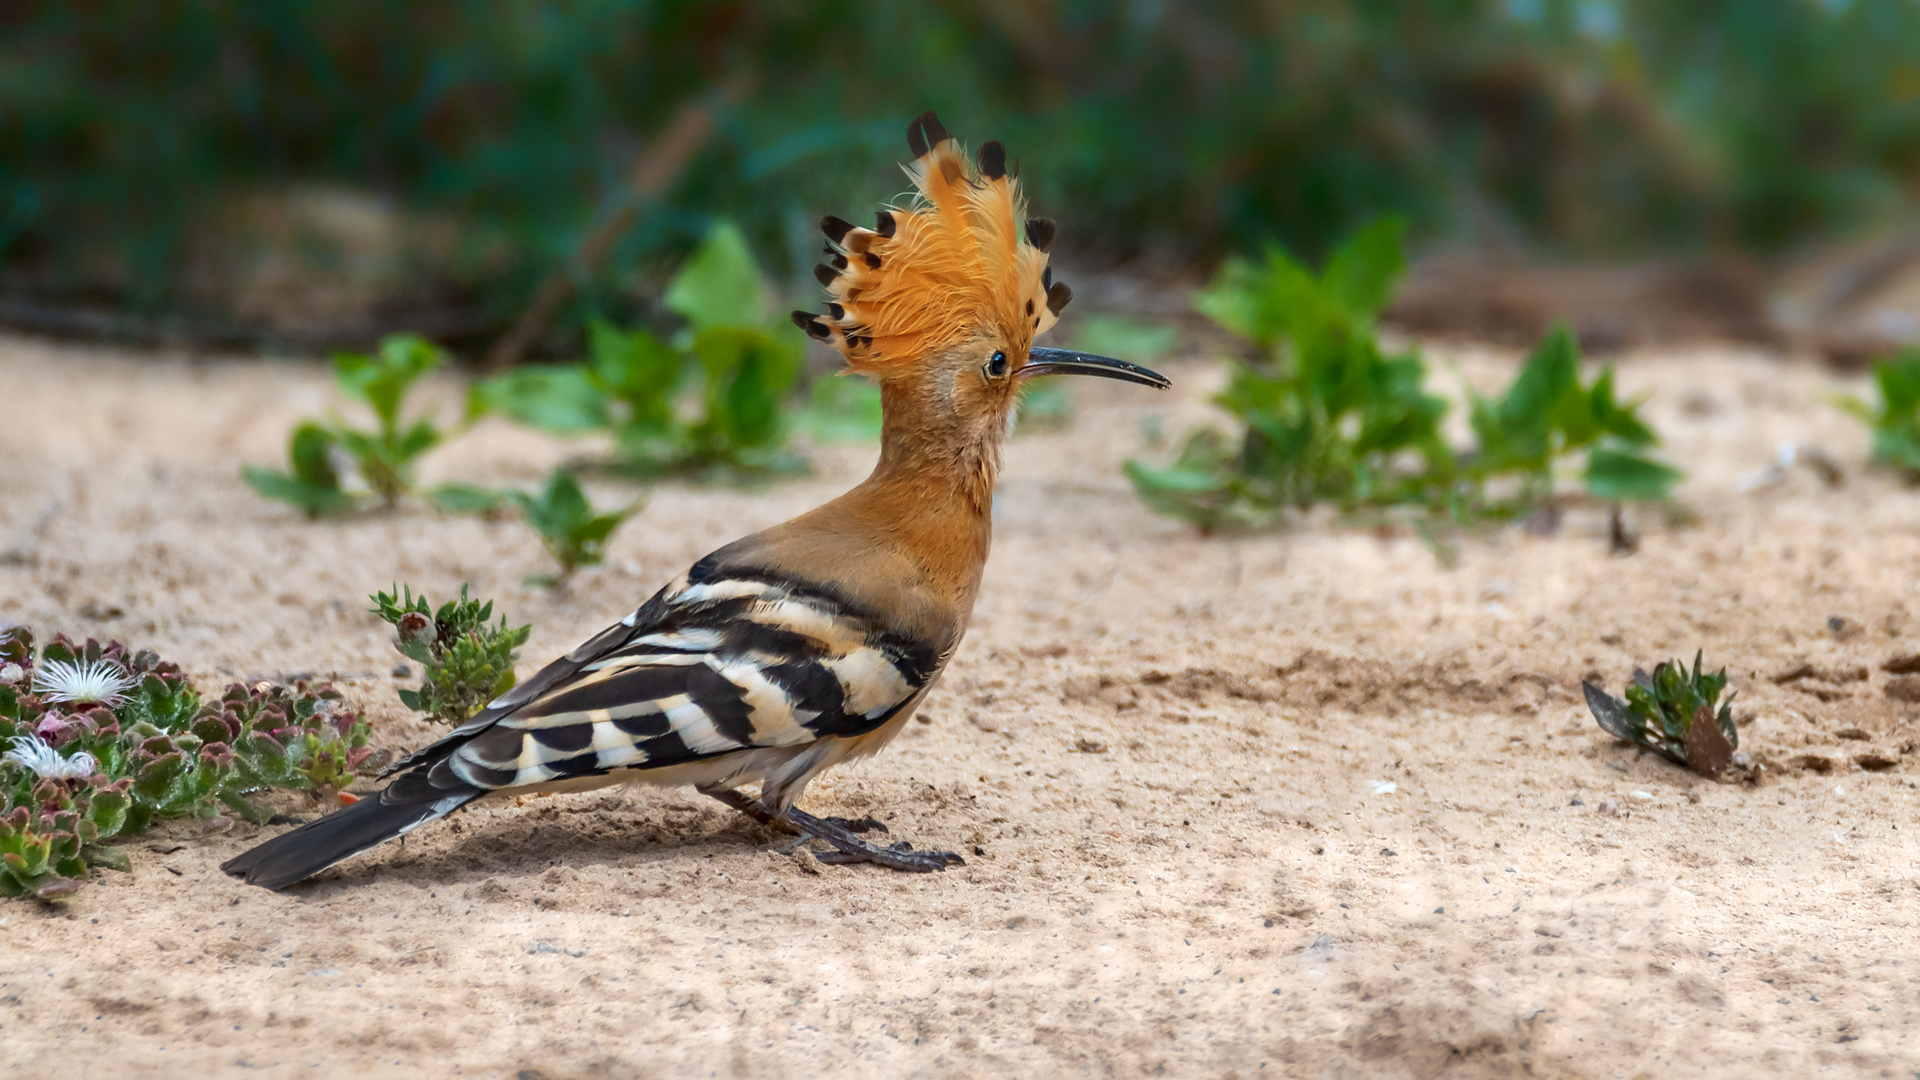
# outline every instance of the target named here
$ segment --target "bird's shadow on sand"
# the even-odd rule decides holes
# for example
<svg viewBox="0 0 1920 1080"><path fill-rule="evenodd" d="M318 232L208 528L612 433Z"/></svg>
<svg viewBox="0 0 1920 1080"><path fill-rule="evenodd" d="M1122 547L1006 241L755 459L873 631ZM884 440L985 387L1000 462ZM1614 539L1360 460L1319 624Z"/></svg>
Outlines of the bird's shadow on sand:
<svg viewBox="0 0 1920 1080"><path fill-rule="evenodd" d="M670 801L637 795L603 796L589 801L530 799L523 808L507 801L466 811L328 871L312 881L288 888L288 895L318 901L379 882L400 882L427 887L453 887L479 883L495 877L528 878L560 865L582 873L609 866L631 871L682 868L691 871L723 853L752 857L790 841L715 802L709 807L690 800Z"/></svg>

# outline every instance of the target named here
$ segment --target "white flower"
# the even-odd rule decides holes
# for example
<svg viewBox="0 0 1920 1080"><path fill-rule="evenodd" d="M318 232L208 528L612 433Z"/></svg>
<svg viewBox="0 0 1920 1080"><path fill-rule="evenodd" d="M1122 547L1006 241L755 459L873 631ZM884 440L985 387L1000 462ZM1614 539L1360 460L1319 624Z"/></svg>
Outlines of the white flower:
<svg viewBox="0 0 1920 1080"><path fill-rule="evenodd" d="M82 751L66 757L45 742L31 735L15 736L11 741L13 749L0 756L0 763L13 764L30 771L42 779L74 780L87 778L98 771L98 764L91 754Z"/></svg>
<svg viewBox="0 0 1920 1080"><path fill-rule="evenodd" d="M136 680L118 665L105 660L79 661L68 662L52 661L41 664L34 672L32 688L52 702L97 703L112 706L125 701L124 692L136 685Z"/></svg>

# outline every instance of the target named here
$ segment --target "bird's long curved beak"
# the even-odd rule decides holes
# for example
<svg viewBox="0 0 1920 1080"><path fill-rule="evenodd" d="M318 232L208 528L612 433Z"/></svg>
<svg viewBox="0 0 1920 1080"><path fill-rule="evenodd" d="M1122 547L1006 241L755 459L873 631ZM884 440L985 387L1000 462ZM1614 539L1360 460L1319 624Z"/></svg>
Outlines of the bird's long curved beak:
<svg viewBox="0 0 1920 1080"><path fill-rule="evenodd" d="M1102 377L1167 390L1171 384L1167 378L1147 368L1117 359L1062 349L1034 347L1029 350L1028 363L1018 371L1022 377L1071 374Z"/></svg>

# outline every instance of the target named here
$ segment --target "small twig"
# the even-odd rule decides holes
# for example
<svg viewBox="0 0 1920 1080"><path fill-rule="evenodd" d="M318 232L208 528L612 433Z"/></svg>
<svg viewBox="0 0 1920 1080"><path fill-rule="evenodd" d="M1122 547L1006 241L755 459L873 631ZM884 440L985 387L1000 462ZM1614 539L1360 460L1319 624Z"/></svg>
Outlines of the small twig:
<svg viewBox="0 0 1920 1080"><path fill-rule="evenodd" d="M1637 552L1639 544L1639 538L1628 530L1624 522L1623 507L1616 502L1611 508L1609 523L1609 554L1619 556L1629 556Z"/></svg>

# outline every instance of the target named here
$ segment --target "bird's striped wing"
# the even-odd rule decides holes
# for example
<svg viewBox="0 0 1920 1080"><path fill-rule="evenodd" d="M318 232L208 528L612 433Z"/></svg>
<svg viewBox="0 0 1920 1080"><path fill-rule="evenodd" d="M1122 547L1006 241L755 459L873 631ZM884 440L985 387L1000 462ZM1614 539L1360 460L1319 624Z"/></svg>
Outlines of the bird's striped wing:
<svg viewBox="0 0 1920 1080"><path fill-rule="evenodd" d="M824 591L765 575L695 579L667 589L620 623L601 633L501 698L451 735L400 764L437 788L470 787L485 790L533 786L624 769L657 769L756 747L798 747L828 736L856 736L879 728L927 687L944 658L937 646L884 633L873 619Z"/></svg>

